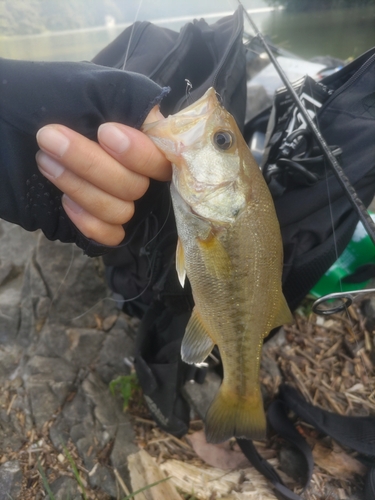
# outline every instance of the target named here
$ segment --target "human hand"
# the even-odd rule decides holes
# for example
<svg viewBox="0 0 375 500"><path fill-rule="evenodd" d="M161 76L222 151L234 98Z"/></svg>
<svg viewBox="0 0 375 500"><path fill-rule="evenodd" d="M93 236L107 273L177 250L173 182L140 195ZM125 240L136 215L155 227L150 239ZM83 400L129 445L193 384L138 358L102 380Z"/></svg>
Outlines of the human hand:
<svg viewBox="0 0 375 500"><path fill-rule="evenodd" d="M117 123L105 123L98 128L98 144L62 125L48 125L39 130L37 134L38 145L41 149L36 156L39 171L64 193L62 203L65 211L74 224L85 236L102 244L113 246L120 244L126 234L122 225L130 220L134 213L134 201L144 195L148 188L150 178L163 181L169 180L171 176L171 165L146 135L136 129ZM156 106L146 118L145 124L163 118Z"/></svg>

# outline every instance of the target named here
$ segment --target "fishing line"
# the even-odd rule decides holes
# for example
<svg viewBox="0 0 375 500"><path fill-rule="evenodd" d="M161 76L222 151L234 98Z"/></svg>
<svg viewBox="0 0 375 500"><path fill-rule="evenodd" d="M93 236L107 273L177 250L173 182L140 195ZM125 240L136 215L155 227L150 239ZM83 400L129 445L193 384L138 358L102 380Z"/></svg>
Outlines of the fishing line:
<svg viewBox="0 0 375 500"><path fill-rule="evenodd" d="M92 311L95 307L99 305L106 300L114 302L118 304L122 304L133 301L139 298L146 292L149 287L151 283L153 278L152 267L152 261L146 253L145 255L147 258L149 266L148 267L148 272L151 272L147 283L141 292L137 295L127 299L118 299L111 297L104 297L97 302L87 310L83 313L71 319L71 322L81 318ZM170 215L172 202L169 196L169 203L168 207L167 214L163 223L156 233L144 246L146 247L156 239L161 233L167 222Z"/></svg>
<svg viewBox="0 0 375 500"><path fill-rule="evenodd" d="M51 300L51 302L48 308L47 317L51 316L50 315L51 310L58 297L59 293L67 278L69 274L72 267L74 261L74 257L75 245L71 244L71 252L70 261L67 268L64 276L57 288L56 292L52 295ZM36 251L38 252L41 242L40 238L37 244ZM40 274L45 285L47 287L46 283L43 277L43 274L39 268L39 270ZM39 294L38 296L34 296L37 298L40 298Z"/></svg>
<svg viewBox="0 0 375 500"><path fill-rule="evenodd" d="M329 173L327 165L327 161L325 157L323 157L323 163L325 175L324 174L327 193L328 205L329 210L332 229L332 233L335 255L335 261L339 260L339 256L336 232L334 221L333 208L332 198L329 181ZM354 332L354 325L353 320L349 312L348 308L345 303L345 314L348 322L350 326L351 332L354 337L357 349L359 352L359 341L357 337ZM316 123L318 129L320 129L319 119L319 115L318 113L320 108L318 108L313 98L310 102L313 108L314 112L314 119ZM307 83L310 91L310 95L313 96L312 83L311 79L307 79ZM361 359L363 368L364 368L367 378L369 375L367 368L363 360ZM343 292L343 288L342 279L340 275L339 280L339 287L341 292Z"/></svg>
<svg viewBox="0 0 375 500"><path fill-rule="evenodd" d="M138 6L136 13L135 18L133 22L131 31L130 35L129 40L126 51L124 61L122 68L123 72L125 69L126 63L128 58L130 47L134 32L135 26L135 22L137 21L141 7L143 3L143 0L140 0Z"/></svg>
<svg viewBox="0 0 375 500"><path fill-rule="evenodd" d="M185 100L188 105L190 105L190 102L191 92L193 88L193 86L189 79L185 79L186 85L185 96Z"/></svg>
<svg viewBox="0 0 375 500"><path fill-rule="evenodd" d="M304 106L285 73L267 43L264 37L243 5L241 0L237 0L254 31L261 42L270 59L284 84L289 91L294 102L308 125L323 153L339 183L348 198L371 239L375 246L375 224L369 214L361 199L360 199L340 165Z"/></svg>

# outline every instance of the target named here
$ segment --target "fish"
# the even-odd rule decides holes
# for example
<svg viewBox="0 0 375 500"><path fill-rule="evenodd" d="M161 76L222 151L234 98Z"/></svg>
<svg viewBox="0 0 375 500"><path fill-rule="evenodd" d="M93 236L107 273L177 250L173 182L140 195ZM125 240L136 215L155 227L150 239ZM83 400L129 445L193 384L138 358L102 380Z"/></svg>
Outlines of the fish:
<svg viewBox="0 0 375 500"><path fill-rule="evenodd" d="M176 270L182 287L187 277L191 285L194 307L182 340L181 351L182 361L192 364L204 362L216 344L219 349L223 367L223 381L205 416L206 441L217 444L231 438L263 439L266 432L266 421L259 379L262 342L272 329L293 320L282 289L283 248L279 224L269 189L233 117L220 103L212 86L200 99L177 113L143 127L144 132L172 163L172 179L170 189L177 229Z"/></svg>

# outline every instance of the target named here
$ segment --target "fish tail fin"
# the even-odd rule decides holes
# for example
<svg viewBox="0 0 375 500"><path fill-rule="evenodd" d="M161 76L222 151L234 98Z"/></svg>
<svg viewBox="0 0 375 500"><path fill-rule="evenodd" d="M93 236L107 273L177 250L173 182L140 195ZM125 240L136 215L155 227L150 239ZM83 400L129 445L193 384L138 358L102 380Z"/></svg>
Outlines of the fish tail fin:
<svg viewBox="0 0 375 500"><path fill-rule="evenodd" d="M205 422L205 429L207 442L214 443L220 443L233 437L258 440L265 438L266 430L266 419L260 390L255 391L247 397L243 397L227 389L223 383L213 401L207 412Z"/></svg>

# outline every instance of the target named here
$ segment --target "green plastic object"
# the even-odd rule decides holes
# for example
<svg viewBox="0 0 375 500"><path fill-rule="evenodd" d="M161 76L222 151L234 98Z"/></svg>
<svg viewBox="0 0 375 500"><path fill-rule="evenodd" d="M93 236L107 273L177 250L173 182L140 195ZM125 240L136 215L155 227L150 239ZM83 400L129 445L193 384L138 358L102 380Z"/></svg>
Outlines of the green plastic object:
<svg viewBox="0 0 375 500"><path fill-rule="evenodd" d="M330 293L351 291L352 290L359 290L365 287L369 282L372 276L358 283L349 283L345 282L346 277L350 279L353 274L357 273L372 264L375 266L375 247L367 233L361 222L359 222L356 227L351 240L348 245L335 263L327 271L309 293L315 297L319 298ZM375 222L375 213L369 212L371 217Z"/></svg>

